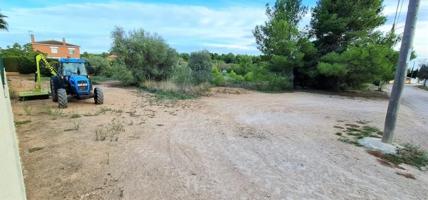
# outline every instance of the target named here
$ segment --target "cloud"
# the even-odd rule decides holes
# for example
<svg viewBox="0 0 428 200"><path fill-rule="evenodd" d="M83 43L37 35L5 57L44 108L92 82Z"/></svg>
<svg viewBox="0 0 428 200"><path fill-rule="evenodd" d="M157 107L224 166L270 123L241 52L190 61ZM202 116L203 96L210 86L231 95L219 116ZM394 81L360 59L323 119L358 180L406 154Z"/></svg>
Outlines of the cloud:
<svg viewBox="0 0 428 200"><path fill-rule="evenodd" d="M217 47L224 46L224 52L232 51L240 54L242 49L246 53L253 53L257 52L251 32L255 25L263 23L265 19L263 6L259 8L245 7L230 7L214 9L202 6L197 6L151 3L131 3L113 2L111 3L94 3L70 4L40 8L21 8L3 11L8 16L9 32L0 33L0 37L5 38L0 42L1 46L9 45L17 40L22 43L29 40L28 31L33 31L39 40L68 38L68 42L81 45L82 50L93 52L107 51L111 44L110 33L114 26L120 26L128 30L143 28L147 31L157 33L163 37L174 47L180 51L205 49L214 46L208 44L217 44Z"/></svg>
<svg viewBox="0 0 428 200"><path fill-rule="evenodd" d="M421 1L418 16L418 20L417 22L414 36L413 47L418 57L416 62L425 62L428 58L428 38L425 36L428 31L428 1ZM383 13L388 19L387 23L379 28L380 31L386 32L391 30L395 15L397 7L397 1L387 0L384 2L385 6L383 12ZM402 35L404 30L406 15L407 14L408 0L404 0L402 7L400 3L399 7L396 26L395 26L397 34ZM401 44L399 42L394 49L399 50Z"/></svg>
<svg viewBox="0 0 428 200"><path fill-rule="evenodd" d="M8 16L9 32L0 32L0 46L4 47L15 42L24 43L29 42L29 31L34 32L37 40L45 40L52 39L61 40L62 37L66 37L68 42L80 45L83 51L94 52L109 51L111 44L110 34L115 26L121 26L127 30L132 30L142 28L150 32L155 32L162 36L171 46L182 52L196 51L205 49L221 53L229 53L258 54L252 31L256 25L263 24L266 19L264 6L260 6L236 4L220 7L213 7L179 4L125 2L114 1L107 3L84 3L64 4L56 6L49 6L38 8L10 8L2 11ZM418 24L416 29L414 46L420 58L428 58L428 40L423 36L428 30L428 1L421 1ZM387 16L388 22L378 30L389 31L395 14L397 4L397 0L385 0L383 13ZM402 32L404 27L404 23L408 0L404 0L397 26L397 31ZM311 15L309 11L303 18L299 27L303 29L310 21Z"/></svg>

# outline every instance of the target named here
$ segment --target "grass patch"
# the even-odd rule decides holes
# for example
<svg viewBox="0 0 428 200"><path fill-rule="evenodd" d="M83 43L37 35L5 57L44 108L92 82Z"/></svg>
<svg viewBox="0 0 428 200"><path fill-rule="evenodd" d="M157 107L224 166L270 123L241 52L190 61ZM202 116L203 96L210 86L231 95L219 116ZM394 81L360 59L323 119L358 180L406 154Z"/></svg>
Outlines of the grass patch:
<svg viewBox="0 0 428 200"><path fill-rule="evenodd" d="M382 165L393 167L396 168L400 168L398 165L404 163L416 167L421 170L428 168L428 152L424 150L417 146L410 144L406 144L401 148L399 148L397 154L383 154L379 152L375 151L368 151L368 153L378 158ZM373 137L380 138L384 134L378 128L366 125L362 126L358 126L354 124L346 124L344 129L337 128L342 126L335 125L335 128L341 130L341 132L336 132L335 134L340 137L337 139L340 141L358 146L362 146L358 142L358 140L367 137ZM368 122L362 123L367 124ZM411 176L407 178L412 178Z"/></svg>
<svg viewBox="0 0 428 200"><path fill-rule="evenodd" d="M26 124L31 123L31 120L26 120L22 121L17 121L15 122L15 126L18 126Z"/></svg>
<svg viewBox="0 0 428 200"><path fill-rule="evenodd" d="M418 146L410 144L406 144L401 148L399 149L397 154L393 155L394 154L387 154L383 156L383 159L395 164L398 165L403 163L417 167L419 169L421 169L428 166L428 152L422 149Z"/></svg>
<svg viewBox="0 0 428 200"><path fill-rule="evenodd" d="M366 125L362 126L355 124L349 124L351 123L345 124L345 127L344 127L337 125L333 127L342 131L334 133L339 137L340 135L339 140L343 142L353 144L359 146L358 141L358 140L363 138L366 137L375 137L380 138L383 133L383 132L378 129L378 128ZM367 123L369 122L365 122L365 124Z"/></svg>
<svg viewBox="0 0 428 200"><path fill-rule="evenodd" d="M163 100L173 101L191 99L199 97L207 93L210 86L209 84L191 85L188 84L184 85L178 85L171 81L146 81L139 86L144 90L151 93L155 96L156 100L165 101Z"/></svg>
<svg viewBox="0 0 428 200"><path fill-rule="evenodd" d="M150 89L152 90L146 90L148 91L153 94L154 94L156 99L159 100L163 101L164 100L171 100L173 101L190 99L198 97L196 96L184 93L177 92L175 91L170 91L156 90Z"/></svg>

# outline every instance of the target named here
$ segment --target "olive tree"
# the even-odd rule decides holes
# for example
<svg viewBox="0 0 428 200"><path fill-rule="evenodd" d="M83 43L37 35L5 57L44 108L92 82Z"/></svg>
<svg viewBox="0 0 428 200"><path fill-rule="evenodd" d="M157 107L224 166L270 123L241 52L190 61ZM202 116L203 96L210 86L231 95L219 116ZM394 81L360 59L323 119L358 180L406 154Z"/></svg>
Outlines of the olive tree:
<svg viewBox="0 0 428 200"><path fill-rule="evenodd" d="M152 80L164 80L168 78L173 66L177 65L178 59L178 55L175 49L171 48L159 35L149 33L141 29L127 33L120 27L116 27L114 31L112 32L113 44L111 51L113 54L117 55L117 62L125 65L127 69L131 71L136 83L149 79Z"/></svg>
<svg viewBox="0 0 428 200"><path fill-rule="evenodd" d="M188 65L192 71L193 79L197 85L198 84L205 82L209 82L211 79L212 64L211 60L211 56L209 52L207 51L200 51L198 52L192 52L190 56Z"/></svg>

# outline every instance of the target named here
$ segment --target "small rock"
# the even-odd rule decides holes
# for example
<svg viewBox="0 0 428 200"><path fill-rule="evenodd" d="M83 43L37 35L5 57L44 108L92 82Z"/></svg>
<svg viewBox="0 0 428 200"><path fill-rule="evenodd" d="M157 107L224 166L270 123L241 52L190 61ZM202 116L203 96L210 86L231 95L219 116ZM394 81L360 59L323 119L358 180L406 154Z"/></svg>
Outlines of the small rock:
<svg viewBox="0 0 428 200"><path fill-rule="evenodd" d="M358 143L368 149L382 152L384 154L396 154L397 152L397 147L391 144L383 143L380 138L366 137L365 138L358 140Z"/></svg>
<svg viewBox="0 0 428 200"><path fill-rule="evenodd" d="M29 154L30 153L34 153L32 152L38 151L44 149L44 147L35 147L28 149Z"/></svg>

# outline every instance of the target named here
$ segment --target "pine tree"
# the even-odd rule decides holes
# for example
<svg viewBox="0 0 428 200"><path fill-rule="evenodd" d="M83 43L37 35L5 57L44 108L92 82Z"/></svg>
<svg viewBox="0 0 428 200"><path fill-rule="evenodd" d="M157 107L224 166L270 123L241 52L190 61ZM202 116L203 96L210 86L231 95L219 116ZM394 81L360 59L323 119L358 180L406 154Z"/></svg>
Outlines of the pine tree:
<svg viewBox="0 0 428 200"><path fill-rule="evenodd" d="M320 0L314 9L311 21L311 34L316 38L316 45L321 55L324 55L331 52L335 52L339 53L345 51L349 44L361 37L364 37L373 33L375 28L385 23L386 19L385 17L381 15L382 8L382 0L354 0L350 1L344 0Z"/></svg>
<svg viewBox="0 0 428 200"><path fill-rule="evenodd" d="M0 30L5 30L9 29L7 27L8 25L6 21L5 22L5 18L8 17L0 13Z"/></svg>
<svg viewBox="0 0 428 200"><path fill-rule="evenodd" d="M307 8L301 4L301 0L277 0L272 8L267 4L266 6L266 14L268 18L264 25L256 26L256 27L253 33L256 39L256 41L259 50L269 58L270 62L269 68L272 72L291 77L290 80L292 80L292 73L294 68L302 66L304 54L300 51L299 44L299 40L301 39L301 35L298 29L298 24L306 12Z"/></svg>

